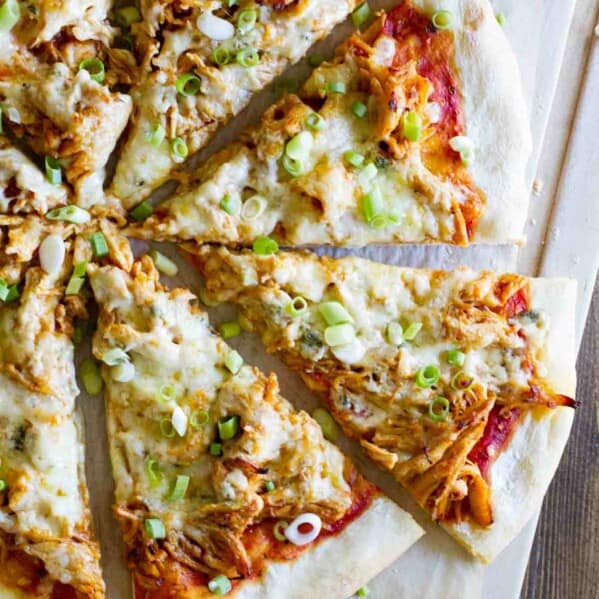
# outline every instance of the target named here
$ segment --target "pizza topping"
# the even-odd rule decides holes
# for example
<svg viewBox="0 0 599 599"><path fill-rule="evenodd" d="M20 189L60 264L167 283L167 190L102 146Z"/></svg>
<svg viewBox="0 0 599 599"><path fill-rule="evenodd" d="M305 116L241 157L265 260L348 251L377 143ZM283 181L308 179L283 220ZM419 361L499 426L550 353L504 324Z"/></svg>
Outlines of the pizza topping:
<svg viewBox="0 0 599 599"><path fill-rule="evenodd" d="M322 528L322 521L316 514L310 513L305 513L294 519L284 530L284 534L287 540L295 545L302 546L313 542L318 536Z"/></svg>
<svg viewBox="0 0 599 599"><path fill-rule="evenodd" d="M91 220L91 216L88 211L75 205L69 205L51 210L44 215L46 219L67 222L75 224L85 224Z"/></svg>
<svg viewBox="0 0 599 599"><path fill-rule="evenodd" d="M61 235L55 234L50 234L42 242L39 249L39 253L40 265L45 272L51 275L57 275L63 265L65 257L65 245Z"/></svg>
<svg viewBox="0 0 599 599"><path fill-rule="evenodd" d="M211 39L217 41L222 41L227 40L233 37L235 33L235 29L232 23L214 15L210 12L204 12L197 18L197 24L199 31Z"/></svg>
<svg viewBox="0 0 599 599"><path fill-rule="evenodd" d="M210 591L214 594L219 596L228 594L232 589L232 585L230 580L226 576L222 575L218 575L212 579L208 582L208 587Z"/></svg>
<svg viewBox="0 0 599 599"><path fill-rule="evenodd" d="M441 30L452 29L455 25L455 17L451 11L447 10L440 10L433 13L432 18L432 22L436 29Z"/></svg>

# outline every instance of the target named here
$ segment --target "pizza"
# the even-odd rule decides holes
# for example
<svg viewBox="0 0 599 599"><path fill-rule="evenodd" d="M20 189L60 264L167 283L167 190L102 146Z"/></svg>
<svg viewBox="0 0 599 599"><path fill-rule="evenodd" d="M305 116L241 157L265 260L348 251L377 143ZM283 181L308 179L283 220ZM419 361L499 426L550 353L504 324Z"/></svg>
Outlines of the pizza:
<svg viewBox="0 0 599 599"><path fill-rule="evenodd" d="M171 0L142 0L137 21L131 24L131 33L141 73L131 91L134 107L131 122L109 192L120 198L127 209L131 209L171 176L173 168L208 142L216 130L244 108L253 95L289 66L299 60L313 43L323 37L358 4L358 0L266 0L258 3L248 0L225 3L213 0L182 2Z"/></svg>
<svg viewBox="0 0 599 599"><path fill-rule="evenodd" d="M206 280L206 296L212 301L232 301L239 305L243 317L259 333L268 351L277 353L290 367L300 373L309 388L319 393L345 432L359 441L366 454L378 465L391 473L425 510L472 553L486 562L492 560L515 536L538 509L562 454L573 416L575 382L573 345L575 284L564 279L532 279L517 275L473 271L464 267L451 272L392 267L356 258L334 259L307 253L281 253L267 256L207 247L187 248Z"/></svg>
<svg viewBox="0 0 599 599"><path fill-rule="evenodd" d="M101 363L106 389L109 439L116 490L114 511L123 531L127 560L133 576L136 597L209 597L216 593L242 597L305 597L308 588L329 597L347 597L392 561L421 535L421 529L409 516L364 479L336 447L324 439L320 426L304 412L295 411L279 392L275 374L268 377L243 362L243 358L212 331L197 299L187 290L162 288L152 260L146 255L128 272L113 266L88 265L88 274L100 311L92 352ZM336 559L344 563L343 574L329 567Z"/></svg>
<svg viewBox="0 0 599 599"><path fill-rule="evenodd" d="M131 227L132 234L147 238L248 245L261 236L270 236L284 245L324 244L358 246L374 243L446 243L464 245L474 242L512 242L521 239L527 209L526 162L531 146L527 118L514 56L487 0L453 4L454 11L441 10L447 2L406 0L379 16L364 33L357 32L339 47L335 58L315 70L297 95L289 94L267 110L259 126L246 132L241 139L216 154L195 172L144 222Z"/></svg>
<svg viewBox="0 0 599 599"><path fill-rule="evenodd" d="M43 258L30 264L23 279L5 279L3 269L0 275L0 597L14 599L33 597L45 599L92 599L104 597L104 584L100 572L98 544L93 533L85 478L81 420L75 408L75 399L78 394L73 358L72 319L78 312L75 305L63 296L66 279L70 273L69 243L65 244L60 233L49 234L42 255L47 256L49 246L55 247L52 261Z"/></svg>

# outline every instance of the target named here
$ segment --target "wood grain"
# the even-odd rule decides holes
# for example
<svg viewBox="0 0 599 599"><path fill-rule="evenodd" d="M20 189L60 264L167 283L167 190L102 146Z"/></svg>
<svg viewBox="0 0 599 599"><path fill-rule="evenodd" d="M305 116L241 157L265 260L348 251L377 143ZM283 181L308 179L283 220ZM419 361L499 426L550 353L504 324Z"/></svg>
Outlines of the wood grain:
<svg viewBox="0 0 599 599"><path fill-rule="evenodd" d="M570 439L558 471L545 500L522 593L522 599L593 599L599 596L599 519L597 515L599 498L599 283L595 287L593 300L578 361L579 380L577 396L580 403Z"/></svg>

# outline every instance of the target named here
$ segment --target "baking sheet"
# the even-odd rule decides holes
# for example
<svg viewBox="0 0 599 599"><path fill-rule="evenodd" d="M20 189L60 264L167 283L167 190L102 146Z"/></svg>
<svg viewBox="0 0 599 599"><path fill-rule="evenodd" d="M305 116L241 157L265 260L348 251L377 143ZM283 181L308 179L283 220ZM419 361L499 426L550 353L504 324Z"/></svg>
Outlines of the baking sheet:
<svg viewBox="0 0 599 599"><path fill-rule="evenodd" d="M366 462L362 453L350 441L342 440L341 445L368 476L403 507L412 512L428 534L387 570L369 584L374 599L400 599L404 598L443 599L507 599L518 596L534 530L533 522L491 566L486 569L473 559L424 515L390 477ZM507 16L506 30L518 54L533 122L535 149L528 168L529 179L532 184L556 83L575 0L496 0L493 5ZM118 527L111 513L112 481L108 457L103 400L82 396L80 400L84 413L87 439L87 473L96 525L102 546L104 575L107 581L109 598L124 599L130 596L129 577L124 564L122 545ZM479 269L515 270L519 249L510 246L473 248L428 247L392 248L371 247L353 253L372 259L393 264L451 268L463 263ZM276 359L266 354L256 336L244 334L232 342L251 363L278 374L284 395L299 407L311 408L316 404L297 376L290 372ZM259 95L247 110L219 135L209 147L193 160L198 163L233 138L249 123L256 121L263 110L275 98L277 85ZM185 285L196 291L200 288L198 276L177 256L173 246L159 246L163 252L175 258L181 267L180 276L168 283ZM336 43L353 29L347 24L337 29L326 42L317 45L318 50L330 55ZM546 222L551 207L549 198L534 203L533 214L540 214ZM230 308L222 307L211 311L212 323L216 325L233 314ZM299 78L307 73L306 64L300 64L283 76ZM534 275L535 264L520 261L520 271ZM372 6L393 6L397 1L371 1ZM327 249L326 253L338 255L349 251ZM545 39L552 39L551 44L541 44Z"/></svg>

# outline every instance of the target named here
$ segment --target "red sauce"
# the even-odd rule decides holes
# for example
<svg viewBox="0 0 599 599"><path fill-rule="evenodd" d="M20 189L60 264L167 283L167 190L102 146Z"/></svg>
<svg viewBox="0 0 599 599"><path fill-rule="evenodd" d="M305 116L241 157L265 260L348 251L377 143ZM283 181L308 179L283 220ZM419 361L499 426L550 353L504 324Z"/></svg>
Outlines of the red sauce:
<svg viewBox="0 0 599 599"><path fill-rule="evenodd" d="M520 289L507 300L504 307L504 310L506 317L510 318L529 310L529 302L526 291L524 289Z"/></svg>
<svg viewBox="0 0 599 599"><path fill-rule="evenodd" d="M51 599L77 599L77 593L73 587L59 582L56 582L53 586L51 595Z"/></svg>
<svg viewBox="0 0 599 599"><path fill-rule="evenodd" d="M495 406L490 413L483 435L469 453L469 459L476 464L479 468L483 477L488 480L490 469L495 460L508 444L515 430L521 415L521 410L515 409L505 412L498 406Z"/></svg>
<svg viewBox="0 0 599 599"><path fill-rule="evenodd" d="M173 572L175 580L171 582L164 580L157 581L157 589L150 589L141 587L136 581L135 588L135 599L175 599L178 595L177 589L186 588L195 588L203 586L207 586L208 578L202 573L193 570L179 563L173 565Z"/></svg>

